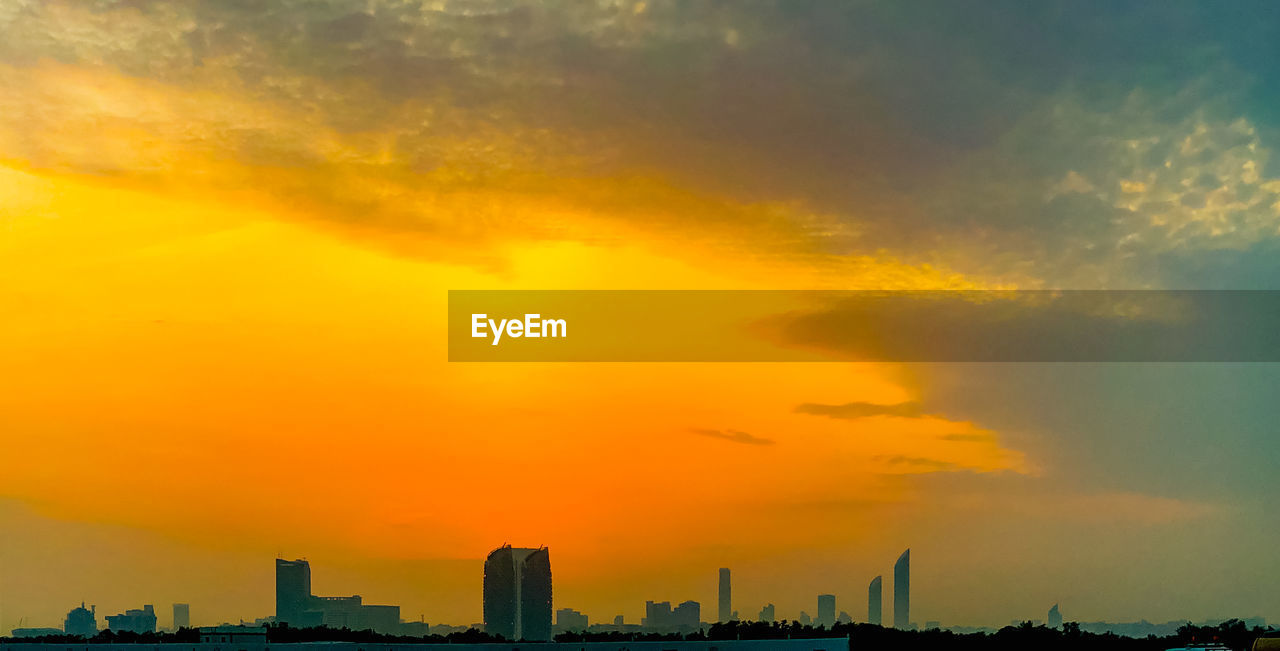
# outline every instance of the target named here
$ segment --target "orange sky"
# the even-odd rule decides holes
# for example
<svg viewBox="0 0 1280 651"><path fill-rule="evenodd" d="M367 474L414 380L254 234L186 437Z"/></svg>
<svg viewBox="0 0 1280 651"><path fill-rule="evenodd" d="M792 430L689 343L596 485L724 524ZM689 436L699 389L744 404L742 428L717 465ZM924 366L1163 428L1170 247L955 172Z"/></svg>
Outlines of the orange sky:
<svg viewBox="0 0 1280 651"><path fill-rule="evenodd" d="M279 217L268 207L187 192L148 192L98 180L7 167L0 173L7 211L3 252L4 301L17 308L1 327L6 365L0 401L14 457L44 461L16 466L0 480L3 491L47 518L140 529L187 544L241 552L274 550L324 560L324 553L399 560L476 558L501 542L550 545L556 552L558 586L619 609L633 608L640 593L592 589L619 579L618 557L637 559L624 575L674 570L678 587L714 564L865 542L867 522L853 519L822 524L800 536L777 511L794 502L855 500L875 504L904 500L900 475L930 470L891 462L900 456L986 472L1031 472L1026 459L981 425L934 416L877 418L859 424L792 413L801 402L897 404L920 398L909 373L870 365L464 365L445 362L444 299L448 288L746 287L768 276L773 287L806 286L811 271L801 266L734 264L662 254L642 242L626 245L526 242L505 244L498 272L407 257ZM955 282L930 271L881 260L864 262L869 278L882 273L930 288ZM695 434L698 429L746 431L774 445L744 445ZM477 604L466 602L430 614L457 622L475 619ZM324 586L324 562L317 560L317 586ZM957 433L973 435L961 443L943 438Z"/></svg>

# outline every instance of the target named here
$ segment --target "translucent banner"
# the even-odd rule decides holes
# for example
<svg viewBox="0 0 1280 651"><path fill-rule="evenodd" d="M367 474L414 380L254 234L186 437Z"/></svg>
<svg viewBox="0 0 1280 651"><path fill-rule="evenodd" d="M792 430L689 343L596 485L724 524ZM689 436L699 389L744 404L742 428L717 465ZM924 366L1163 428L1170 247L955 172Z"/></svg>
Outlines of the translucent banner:
<svg viewBox="0 0 1280 651"><path fill-rule="evenodd" d="M1093 291L1089 290L983 291L503 291L459 290L449 291L448 358L455 362L1266 362L1280 361L1280 291Z"/></svg>

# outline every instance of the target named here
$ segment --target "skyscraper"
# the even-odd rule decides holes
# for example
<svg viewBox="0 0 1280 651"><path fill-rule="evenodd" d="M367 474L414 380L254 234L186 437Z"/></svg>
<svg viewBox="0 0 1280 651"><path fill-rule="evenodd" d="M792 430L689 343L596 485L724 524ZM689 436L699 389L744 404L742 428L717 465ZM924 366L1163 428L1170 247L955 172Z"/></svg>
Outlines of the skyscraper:
<svg viewBox="0 0 1280 651"><path fill-rule="evenodd" d="M503 636L511 640L550 640L552 636L552 582L548 548L515 548L505 545L490 553L485 562L483 594L484 627L486 632Z"/></svg>
<svg viewBox="0 0 1280 651"><path fill-rule="evenodd" d="M830 627L835 624L836 598L834 595L826 594L818 595L817 624L823 626Z"/></svg>
<svg viewBox="0 0 1280 651"><path fill-rule="evenodd" d="M910 626L910 548L904 551L895 564L894 569L894 629L907 630Z"/></svg>
<svg viewBox="0 0 1280 651"><path fill-rule="evenodd" d="M869 583L868 596L868 613L867 617L869 623L878 626L882 625L882 576L877 576Z"/></svg>
<svg viewBox="0 0 1280 651"><path fill-rule="evenodd" d="M719 568L718 614L718 621L723 623L730 621L732 616L731 597L731 577L729 568Z"/></svg>
<svg viewBox="0 0 1280 651"><path fill-rule="evenodd" d="M190 613L189 604L181 603L175 603L173 606L173 629L190 628Z"/></svg>
<svg viewBox="0 0 1280 651"><path fill-rule="evenodd" d="M1048 611L1047 620L1048 628L1055 629L1061 628L1062 624L1062 617L1059 609L1059 605L1055 603Z"/></svg>
<svg viewBox="0 0 1280 651"><path fill-rule="evenodd" d="M295 627L303 626L304 620L304 613L311 608L312 595L311 590L311 573L308 560L288 560L277 558L275 566L276 572L276 622L288 624Z"/></svg>

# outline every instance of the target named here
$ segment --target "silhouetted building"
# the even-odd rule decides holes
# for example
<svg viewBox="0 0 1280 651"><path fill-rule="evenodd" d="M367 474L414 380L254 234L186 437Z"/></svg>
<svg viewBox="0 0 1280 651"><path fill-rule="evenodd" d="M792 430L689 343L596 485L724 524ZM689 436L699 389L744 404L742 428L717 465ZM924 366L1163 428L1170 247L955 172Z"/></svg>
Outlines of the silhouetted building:
<svg viewBox="0 0 1280 651"><path fill-rule="evenodd" d="M812 619L810 615L805 611L801 611L798 620L801 625L807 626L812 624Z"/></svg>
<svg viewBox="0 0 1280 651"><path fill-rule="evenodd" d="M905 630L911 628L910 611L910 549L906 549L896 562L894 568L894 628Z"/></svg>
<svg viewBox="0 0 1280 651"><path fill-rule="evenodd" d="M365 605L360 595L340 597L321 597L313 596L311 600L311 609L305 612L303 621L310 625L318 625L334 628L347 628L353 630L371 630L382 633L395 634L400 631L400 606L376 605Z"/></svg>
<svg viewBox="0 0 1280 651"><path fill-rule="evenodd" d="M128 609L125 613L106 617L108 627L111 631L118 632L152 633L156 632L157 620L153 606L148 604L141 609Z"/></svg>
<svg viewBox="0 0 1280 651"><path fill-rule="evenodd" d="M763 607L758 618L760 622L769 623L774 623L776 616L775 604L770 603Z"/></svg>
<svg viewBox="0 0 1280 651"><path fill-rule="evenodd" d="M97 634L98 630L96 618L96 606L86 609L83 601L81 606L69 611L64 622L64 634L89 638Z"/></svg>
<svg viewBox="0 0 1280 651"><path fill-rule="evenodd" d="M646 601L645 611L645 615L640 624L647 628L656 628L669 626L671 621L671 606L669 601L658 602L650 601Z"/></svg>
<svg viewBox="0 0 1280 651"><path fill-rule="evenodd" d="M190 628L190 611L189 604L181 603L175 603L173 606L173 629Z"/></svg>
<svg viewBox="0 0 1280 651"><path fill-rule="evenodd" d="M310 610L312 595L310 566L307 560L295 560L291 561L277 558L275 562L276 600L276 622L298 627L320 624L317 622L304 621L306 612Z"/></svg>
<svg viewBox="0 0 1280 651"><path fill-rule="evenodd" d="M1058 629L1062 627L1062 618L1058 604L1054 604L1048 611L1047 620L1047 624L1049 628Z"/></svg>
<svg viewBox="0 0 1280 651"><path fill-rule="evenodd" d="M34 638L40 638L65 634L63 630L49 627L22 627L13 629L9 632L13 638L21 638L25 639Z"/></svg>
<svg viewBox="0 0 1280 651"><path fill-rule="evenodd" d="M836 606L836 600L835 595L825 594L818 596L817 623L819 625L829 627L833 626L835 622Z"/></svg>
<svg viewBox="0 0 1280 651"><path fill-rule="evenodd" d="M396 634L400 632L400 606L374 605L365 605L360 595L337 597L322 597L311 594L311 575L309 563L305 560L292 560L276 559L276 622L300 628L322 626L355 630L372 630L379 633Z"/></svg>
<svg viewBox="0 0 1280 651"><path fill-rule="evenodd" d="M718 609L718 621L723 623L732 620L731 576L729 568L719 568Z"/></svg>
<svg viewBox="0 0 1280 651"><path fill-rule="evenodd" d="M927 620L924 627L924 630L932 630L941 628L940 622L937 620Z"/></svg>
<svg viewBox="0 0 1280 651"><path fill-rule="evenodd" d="M651 632L691 632L701 629L700 603L690 600L681 603L673 609L669 601L658 602L646 601L646 614L641 623L644 630Z"/></svg>
<svg viewBox="0 0 1280 651"><path fill-rule="evenodd" d="M877 576L870 582L868 590L868 613L867 617L869 623L878 626L882 625L882 576Z"/></svg>
<svg viewBox="0 0 1280 651"><path fill-rule="evenodd" d="M511 640L550 640L552 636L552 579L548 548L515 548L505 545L490 553L485 562L484 571L483 606L485 632L503 636Z"/></svg>
<svg viewBox="0 0 1280 651"><path fill-rule="evenodd" d="M684 629L699 629L701 625L700 608L700 603L691 600L683 602L673 609L672 614L675 626Z"/></svg>
<svg viewBox="0 0 1280 651"><path fill-rule="evenodd" d="M400 630L399 634L404 636L419 637L430 635L430 626L423 618L418 621L406 621L400 623Z"/></svg>
<svg viewBox="0 0 1280 651"><path fill-rule="evenodd" d="M845 611L840 611L839 615L837 616L836 620L838 624L850 624L854 621L851 615Z"/></svg>
<svg viewBox="0 0 1280 651"><path fill-rule="evenodd" d="M555 616L555 628L560 632L572 631L577 632L585 631L589 626L589 621L587 616L580 612L570 608L564 608L556 611Z"/></svg>

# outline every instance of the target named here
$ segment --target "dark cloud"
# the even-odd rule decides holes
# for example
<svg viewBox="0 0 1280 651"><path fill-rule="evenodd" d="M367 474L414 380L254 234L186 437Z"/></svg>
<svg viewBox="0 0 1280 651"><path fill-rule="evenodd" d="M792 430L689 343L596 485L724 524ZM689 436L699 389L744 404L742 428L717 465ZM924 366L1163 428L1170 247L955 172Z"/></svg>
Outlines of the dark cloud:
<svg viewBox="0 0 1280 651"><path fill-rule="evenodd" d="M1280 291L960 291L956 292L832 292L828 308L792 312L768 319L763 328L783 344L858 361L935 362L1257 362L1280 361L1280 343L1273 334L1280 330ZM863 409L873 416L876 408L854 404L847 412L859 418Z"/></svg>
<svg viewBox="0 0 1280 651"><path fill-rule="evenodd" d="M777 442L771 439L755 436L745 432L733 430L720 430L695 428L690 430L693 433L702 436L709 437L736 443L751 445L773 445Z"/></svg>
<svg viewBox="0 0 1280 651"><path fill-rule="evenodd" d="M920 404L916 402L906 402L888 405L863 402L852 402L835 405L812 403L804 403L797 406L794 411L798 413L823 416L838 419L856 419L877 416L889 416L912 417L920 415Z"/></svg>
<svg viewBox="0 0 1280 651"><path fill-rule="evenodd" d="M884 455L875 457L875 460L883 463L891 467L895 467L907 470L911 472L938 472L962 470L963 468L954 463L942 460L919 457L911 457L899 455L888 456Z"/></svg>

